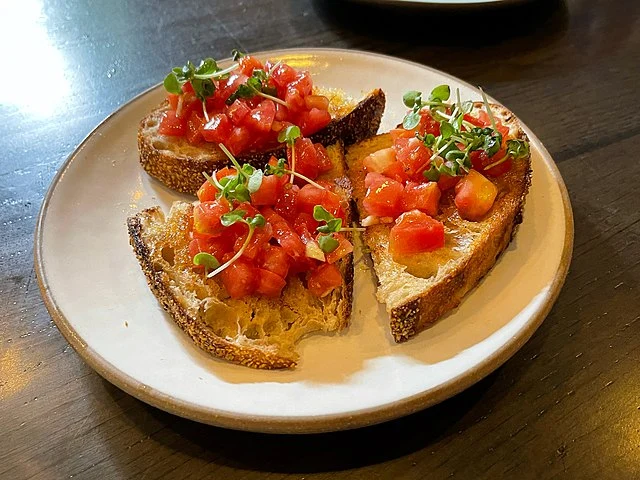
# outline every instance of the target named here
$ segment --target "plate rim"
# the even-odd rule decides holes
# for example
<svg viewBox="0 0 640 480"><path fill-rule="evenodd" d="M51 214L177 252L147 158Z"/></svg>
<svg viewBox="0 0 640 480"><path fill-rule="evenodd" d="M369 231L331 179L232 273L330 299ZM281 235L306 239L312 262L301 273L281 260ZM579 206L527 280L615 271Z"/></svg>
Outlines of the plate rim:
<svg viewBox="0 0 640 480"><path fill-rule="evenodd" d="M205 406L179 399L150 387L117 368L91 348L76 331L58 306L48 284L42 254L42 239L44 222L52 196L61 178L71 163L97 131L123 109L143 96L160 87L160 82L146 89L118 107L98 124L78 145L64 161L51 181L40 208L34 233L34 263L38 285L46 307L52 319L63 336L85 362L102 377L125 392L150 405L181 417L216 426L238 430L267 433L318 433L352 429L380 423L402 417L437 404L468 388L501 366L528 341L547 316L557 299L568 272L573 250L574 234L573 214L569 194L563 179L550 153L533 132L521 121L532 140L540 150L542 159L560 190L565 218L565 236L558 268L552 280L545 304L525 325L516 339L503 345L490 355L482 359L478 364L432 389L381 405L354 411L319 415L294 417L245 414L239 414ZM475 91L476 87L452 75L429 66L397 57L362 50L334 48L294 48L259 51L255 55L281 55L291 53L326 53L368 56L399 62L431 71L460 83Z"/></svg>

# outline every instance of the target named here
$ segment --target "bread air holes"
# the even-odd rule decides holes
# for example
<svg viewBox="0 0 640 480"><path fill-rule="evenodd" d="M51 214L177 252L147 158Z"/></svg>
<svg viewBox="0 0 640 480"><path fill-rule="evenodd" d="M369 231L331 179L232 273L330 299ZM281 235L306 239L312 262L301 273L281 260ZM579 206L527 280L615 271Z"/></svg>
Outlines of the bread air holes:
<svg viewBox="0 0 640 480"><path fill-rule="evenodd" d="M162 258L171 266L174 266L175 260L175 250L171 247L166 246L162 248L161 253Z"/></svg>
<svg viewBox="0 0 640 480"><path fill-rule="evenodd" d="M157 149L158 150L165 150L169 149L168 145L164 142L160 140L154 140L152 143L153 148Z"/></svg>
<svg viewBox="0 0 640 480"><path fill-rule="evenodd" d="M157 126L158 126L159 122L155 119L151 119L147 121L145 125L148 128L153 128Z"/></svg>

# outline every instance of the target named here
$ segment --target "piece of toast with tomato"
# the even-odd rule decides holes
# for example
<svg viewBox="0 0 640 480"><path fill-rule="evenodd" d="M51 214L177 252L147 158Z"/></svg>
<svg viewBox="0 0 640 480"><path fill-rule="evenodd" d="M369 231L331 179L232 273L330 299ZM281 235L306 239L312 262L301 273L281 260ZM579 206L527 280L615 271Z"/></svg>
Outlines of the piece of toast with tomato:
<svg viewBox="0 0 640 480"><path fill-rule="evenodd" d="M340 246L324 256L313 239L318 224L305 207L320 204L341 218L340 224L349 226L351 221L351 186L346 174L343 145L339 142L325 149L331 163L316 180L326 186L325 191L306 183L300 188L275 175L258 174L262 181L258 190L251 194L251 204L241 203L232 211L242 216L257 218L262 214L261 223L253 230L261 232L250 240L243 225L221 225L221 215L215 219L216 231L210 230L213 220L206 226L207 218L225 205L214 185L206 182L199 192L200 203L175 202L166 217L159 206L147 209L128 219L127 224L131 244L152 292L172 318L191 338L197 346L219 358L245 366L262 369L294 368L298 362L297 343L309 334L339 332L348 326L352 307L353 267L350 231L332 235L340 240ZM215 257L224 262L234 252L242 255L223 272L210 279L197 257ZM228 167L217 173L217 184L230 179ZM288 206L287 199L297 194L297 201ZM269 189L280 181L278 193ZM245 254L236 247L244 242ZM316 249L309 254L310 240ZM306 153L299 148L298 155L301 159ZM227 242L232 250L223 251ZM229 214L230 206L223 211Z"/></svg>
<svg viewBox="0 0 640 480"><path fill-rule="evenodd" d="M406 163L387 161L383 157L400 155L391 133L371 137L350 147L347 152L348 171L361 220L367 227L363 240L371 253L378 282L376 298L385 305L390 317L390 331L396 342L405 341L435 322L444 314L459 305L462 299L492 267L510 242L522 217L523 209L531 178L531 162L529 150L518 158L492 166L491 160L476 154L470 173L455 179L442 174L437 182L422 182L423 172L412 170L411 160L419 161L414 150L405 159ZM527 138L514 114L501 105L491 105L491 111L508 138L527 143ZM366 177L377 166L391 175L417 174L416 183L404 177L381 184L372 184L376 177ZM400 211L390 213L396 219L371 216L367 208L382 214L389 205L395 205ZM482 204L485 186L496 193L488 212ZM473 108L476 113L483 108L483 103L476 103ZM439 126L432 122L426 130L435 125L434 134L439 134ZM483 162L490 172L483 171ZM464 117L475 122L475 117Z"/></svg>
<svg viewBox="0 0 640 480"><path fill-rule="evenodd" d="M382 90L376 88L358 102L346 96L342 91L313 85L309 72L296 70L283 62L262 62L255 57L247 55L237 59L236 68L216 71L217 65L213 59L206 59L197 67L190 63L181 68L174 69L165 80L167 99L146 115L140 122L137 137L140 163L146 172L168 187L179 192L195 194L202 182L202 171L210 172L228 164L228 160L217 144L224 143L240 162L261 168L273 154L278 158L284 154L284 149L276 140L280 131L290 124L299 126L304 136L325 146L341 141L345 145L350 145L377 133L385 105L385 96ZM210 75L215 79L201 80L205 75Z"/></svg>

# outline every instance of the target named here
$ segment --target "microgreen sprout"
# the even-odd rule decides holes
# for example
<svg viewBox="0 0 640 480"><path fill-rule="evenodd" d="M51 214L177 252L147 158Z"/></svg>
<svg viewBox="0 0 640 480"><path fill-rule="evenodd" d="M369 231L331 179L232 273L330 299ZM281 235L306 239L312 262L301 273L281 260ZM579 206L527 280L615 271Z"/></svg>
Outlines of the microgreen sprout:
<svg viewBox="0 0 640 480"><path fill-rule="evenodd" d="M296 161L295 140L301 137L301 132L298 126L290 125L283 129L279 132L278 139L279 143L286 143L291 150L291 164L290 166L291 172L286 172L292 174L290 178L290 183L293 183L295 174L295 159ZM310 183L314 183L308 179L307 179Z"/></svg>
<svg viewBox="0 0 640 480"><path fill-rule="evenodd" d="M273 87L269 86L270 72L268 73L261 69L255 69L245 83L238 86L235 92L230 95L226 101L226 105L231 105L236 99L241 98L246 99L251 98L257 95L271 100L288 108L288 104L283 100L277 97L277 90Z"/></svg>
<svg viewBox="0 0 640 480"><path fill-rule="evenodd" d="M336 249L339 245L339 241L334 238L332 234L345 231L363 231L366 229L357 227L349 228L342 228L342 219L335 217L321 205L314 205L313 217L317 222L325 222L318 226L317 230L320 234L317 239L319 245L323 252L330 253Z"/></svg>
<svg viewBox="0 0 640 480"><path fill-rule="evenodd" d="M439 85L432 90L427 101L422 101L422 92L414 91L406 92L403 97L403 104L412 110L405 115L402 125L405 129L410 130L418 126L420 119L420 110L426 106L430 108L433 113L441 113L452 105L448 103L444 103L450 98L450 87L447 85Z"/></svg>
<svg viewBox="0 0 640 480"><path fill-rule="evenodd" d="M263 227L266 223L265 217L258 213L252 217L244 217L248 213L244 210L238 209L227 213L221 216L220 221L224 227L228 227L238 222L246 224L249 228L246 239L236 254L226 262L218 267L207 275L207 278L211 278L222 272L241 257L252 239L256 228Z"/></svg>
<svg viewBox="0 0 640 480"><path fill-rule="evenodd" d="M235 168L237 174L225 176L218 181L215 170L210 177L205 171L203 174L208 182L218 189L217 198L223 197L230 201L235 200L239 202L245 202L250 201L250 194L254 193L261 187L263 176L263 171L248 164L240 165L233 155L223 144L219 144L220 148L228 157Z"/></svg>
<svg viewBox="0 0 640 480"><path fill-rule="evenodd" d="M503 163L510 157L514 159L525 158L530 154L530 149L528 143L523 140L517 139L507 140L506 147L506 152L504 156L496 161L486 166L484 170L487 170Z"/></svg>
<svg viewBox="0 0 640 480"><path fill-rule="evenodd" d="M209 253L205 252L198 252L193 258L193 264L199 266L204 266L205 270L205 275L207 275L209 271L214 270L220 266L220 264L216 257Z"/></svg>
<svg viewBox="0 0 640 480"><path fill-rule="evenodd" d="M309 178L304 175L294 171L286 168L286 161L283 157L277 160L276 165L267 164L265 168L264 174L271 175L275 175L281 177L286 174L293 176L291 178L297 177L303 180L317 188L321 189L326 190L326 188Z"/></svg>

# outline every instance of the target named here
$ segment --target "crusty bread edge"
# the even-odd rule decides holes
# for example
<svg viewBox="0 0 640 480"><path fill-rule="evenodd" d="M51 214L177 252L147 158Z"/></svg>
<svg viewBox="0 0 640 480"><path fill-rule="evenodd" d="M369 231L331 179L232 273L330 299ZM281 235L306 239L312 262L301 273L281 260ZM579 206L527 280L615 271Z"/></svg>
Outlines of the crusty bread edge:
<svg viewBox="0 0 640 480"><path fill-rule="evenodd" d="M399 343L407 340L436 321L445 313L457 307L463 298L491 269L515 235L518 225L522 222L524 205L531 181L531 156L521 160L527 163L526 176L517 207L502 218L502 221L491 225L489 237L495 241L488 241L484 248L478 251L451 274L431 288L427 293L408 301L402 305L390 310L390 329L395 341ZM526 135L515 115L503 106L499 105L491 105L492 110L502 112L503 122L507 122L516 129L518 138L527 140Z"/></svg>
<svg viewBox="0 0 640 480"><path fill-rule="evenodd" d="M168 285L165 273L154 271L151 253L143 237L144 224L146 220L159 213L163 215L159 207L154 207L144 210L126 220L131 244L150 288L163 307L171 316L181 329L187 333L200 348L222 359L245 366L260 369L279 369L295 367L296 361L284 358L278 355L272 355L250 346L244 346L240 347L216 335L203 324L186 312Z"/></svg>

